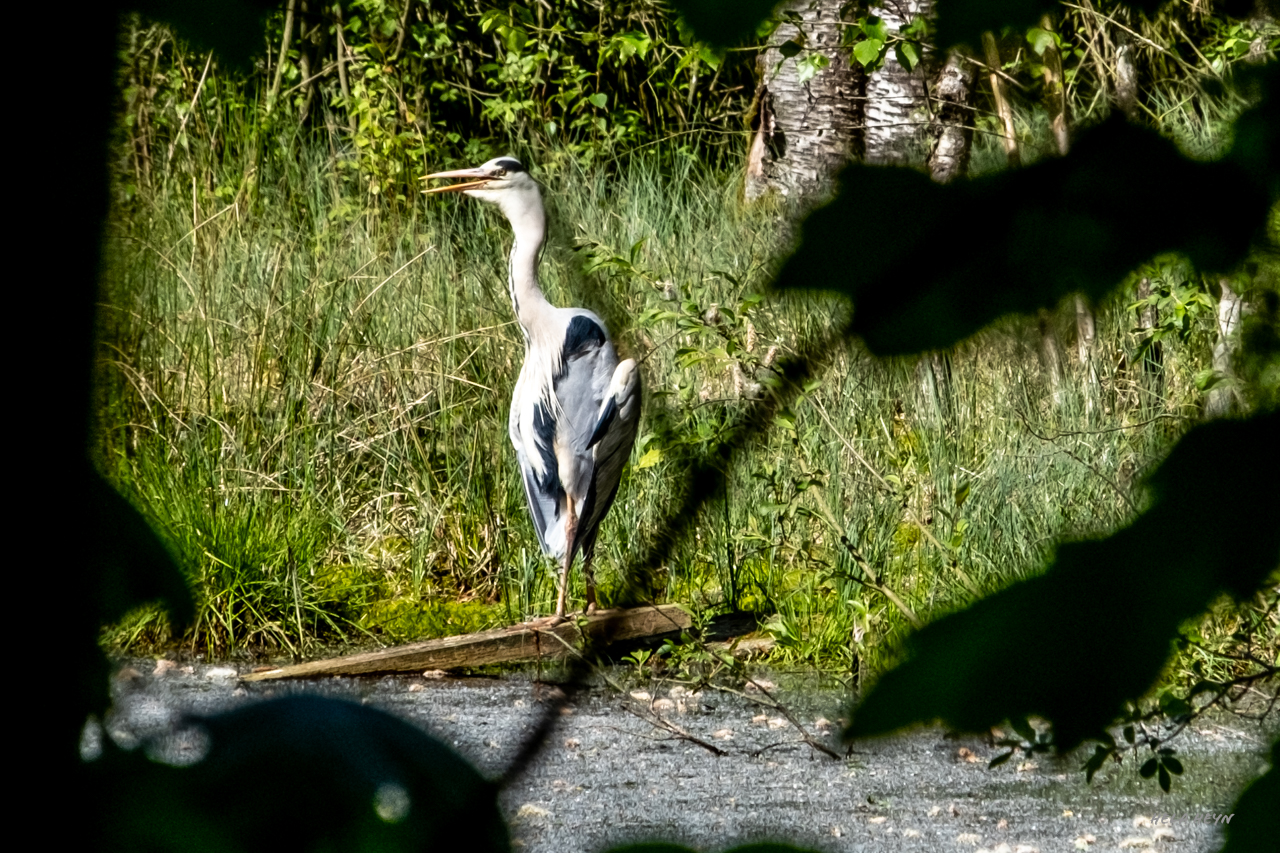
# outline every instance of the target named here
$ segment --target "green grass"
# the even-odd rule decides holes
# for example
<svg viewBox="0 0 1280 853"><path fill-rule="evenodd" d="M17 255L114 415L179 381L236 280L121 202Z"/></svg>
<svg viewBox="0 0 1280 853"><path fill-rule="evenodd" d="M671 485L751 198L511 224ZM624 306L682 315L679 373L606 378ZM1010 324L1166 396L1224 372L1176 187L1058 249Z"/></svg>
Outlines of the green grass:
<svg viewBox="0 0 1280 853"><path fill-rule="evenodd" d="M119 201L107 239L101 342L100 465L165 535L197 592L198 621L183 641L211 655L266 649L302 654L319 643L392 642L470 631L551 611L555 591L552 567L539 553L507 435L507 408L523 352L505 288L509 228L497 211L463 198L428 197L402 215L363 208L359 191L333 178L327 152L302 146L265 164L256 201L229 203L208 189L231 181L214 173L194 190L175 186ZM1194 377L1209 361L1207 318L1184 343L1166 346L1164 385L1155 394L1135 369L1130 290L1098 310L1097 389L1090 399L1067 307L1053 317L1068 354L1067 391L1055 406L1038 362L1039 335L1032 321L1012 317L960 346L951 357L950 403L936 412L915 359L876 360L853 344L731 473L724 494L704 507L694 532L658 578L661 596L711 610L737 607L771 615L780 661L874 670L886 664L907 620L891 602L865 586L842 536L924 621L1038 570L1061 538L1101 534L1129 520L1144 498L1135 484L1198 414ZM636 451L600 536L596 567L605 603L617 599L627 558L663 524L673 480L768 376L768 361L829 328L843 309L830 299L757 300L779 259L778 209L742 206L738 171L708 172L687 159L634 156L610 171L536 153L559 167L541 173L553 223L541 275L551 300L588 306L604 316L622 353L645 358L646 417ZM153 611L144 611L112 632L112 641L134 650L173 640ZM720 322L704 320L714 302Z"/></svg>

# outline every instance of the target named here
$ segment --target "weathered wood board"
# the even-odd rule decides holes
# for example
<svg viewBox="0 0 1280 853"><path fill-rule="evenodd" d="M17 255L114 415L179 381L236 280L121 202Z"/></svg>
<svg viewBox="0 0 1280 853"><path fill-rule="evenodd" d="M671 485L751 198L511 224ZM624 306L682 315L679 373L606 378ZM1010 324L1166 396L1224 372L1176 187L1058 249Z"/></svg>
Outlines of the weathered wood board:
<svg viewBox="0 0 1280 853"><path fill-rule="evenodd" d="M570 654L566 644L581 650L584 635L595 640L623 641L685 629L692 625L689 615L677 605L671 604L619 610L603 610L585 617L572 618L556 627L527 623L471 634L426 641L375 651L287 666L243 676L244 682L288 678L454 669L494 664L558 659Z"/></svg>

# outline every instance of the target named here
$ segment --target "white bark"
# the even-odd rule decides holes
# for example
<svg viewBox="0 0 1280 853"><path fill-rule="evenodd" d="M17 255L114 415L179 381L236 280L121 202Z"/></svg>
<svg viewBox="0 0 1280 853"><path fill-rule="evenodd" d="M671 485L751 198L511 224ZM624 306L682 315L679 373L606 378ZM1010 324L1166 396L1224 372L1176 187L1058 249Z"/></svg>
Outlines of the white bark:
<svg viewBox="0 0 1280 853"><path fill-rule="evenodd" d="M929 124L924 64L909 72L898 62L893 50L889 50L882 67L869 75L866 87L866 158L868 163L901 165L909 162L914 151L925 147ZM933 15L934 0L899 0L870 8L870 12L883 20L891 32L897 32L918 15Z"/></svg>
<svg viewBox="0 0 1280 853"><path fill-rule="evenodd" d="M1218 339L1213 348L1212 367L1219 380L1209 391L1206 403L1206 416L1219 417L1227 415L1237 409L1240 401L1233 377L1232 362L1238 347L1239 337L1237 333L1240 324L1243 302L1240 296L1232 289L1228 280L1224 279L1220 282L1222 292L1217 311Z"/></svg>
<svg viewBox="0 0 1280 853"><path fill-rule="evenodd" d="M931 175L938 183L948 183L954 179L967 176L972 145L973 123L972 95L976 76L976 67L957 51L952 51L936 79L934 90L935 105L934 144L928 160Z"/></svg>
<svg viewBox="0 0 1280 853"><path fill-rule="evenodd" d="M1137 71L1133 56L1133 47L1127 38L1123 38L1116 51L1114 94L1116 103L1130 121L1135 121L1141 116L1137 98L1138 90Z"/></svg>
<svg viewBox="0 0 1280 853"><path fill-rule="evenodd" d="M861 156L865 74L840 45L842 0L792 0L781 8L799 14L803 25L781 24L770 39L770 47L761 55L754 138L750 150L745 187L746 198L751 201L771 192L799 200L820 194L847 160ZM815 51L826 57L828 64L805 82L800 82L800 62L808 54ZM777 48L789 40L802 42L804 50L798 55L786 59Z"/></svg>
<svg viewBox="0 0 1280 853"><path fill-rule="evenodd" d="M1083 376L1086 412L1090 415L1094 413L1100 393L1100 385L1094 360L1096 331L1094 315L1089 305L1082 296L1076 295L1075 300L1075 315L1077 334L1077 353Z"/></svg>

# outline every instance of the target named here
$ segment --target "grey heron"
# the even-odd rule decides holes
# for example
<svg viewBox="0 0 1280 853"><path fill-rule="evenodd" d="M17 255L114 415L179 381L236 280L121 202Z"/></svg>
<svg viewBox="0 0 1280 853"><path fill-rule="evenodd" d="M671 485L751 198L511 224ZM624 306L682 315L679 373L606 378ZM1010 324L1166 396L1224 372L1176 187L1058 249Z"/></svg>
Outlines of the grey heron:
<svg viewBox="0 0 1280 853"><path fill-rule="evenodd" d="M453 178L462 182L427 189L426 193L457 192L498 206L515 232L508 267L510 297L526 346L526 356L513 393L508 431L518 459L529 510L543 551L562 562L554 622L564 619L570 569L577 553L582 551L588 613L596 608L595 582L591 571L599 525L615 499L624 465L634 444L640 411L639 373L633 359L619 361L605 325L597 315L583 308L551 306L540 288L537 272L539 255L545 239L546 219L539 187L519 160L509 156L493 159L476 168L428 174L423 180Z"/></svg>

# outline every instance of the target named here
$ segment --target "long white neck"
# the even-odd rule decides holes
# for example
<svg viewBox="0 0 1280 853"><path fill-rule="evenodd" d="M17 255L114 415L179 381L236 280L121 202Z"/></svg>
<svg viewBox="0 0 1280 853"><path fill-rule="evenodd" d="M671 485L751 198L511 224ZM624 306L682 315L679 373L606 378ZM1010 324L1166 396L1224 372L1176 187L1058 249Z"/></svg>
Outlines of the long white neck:
<svg viewBox="0 0 1280 853"><path fill-rule="evenodd" d="M503 205L503 212L507 215L515 235L509 260L509 288L514 310L527 340L539 317L551 308L540 288L537 272L539 255L545 238L546 224L545 215L539 198L535 195L524 204Z"/></svg>

